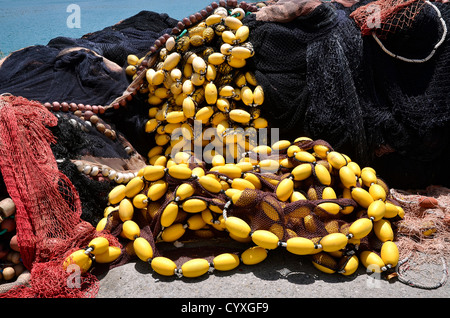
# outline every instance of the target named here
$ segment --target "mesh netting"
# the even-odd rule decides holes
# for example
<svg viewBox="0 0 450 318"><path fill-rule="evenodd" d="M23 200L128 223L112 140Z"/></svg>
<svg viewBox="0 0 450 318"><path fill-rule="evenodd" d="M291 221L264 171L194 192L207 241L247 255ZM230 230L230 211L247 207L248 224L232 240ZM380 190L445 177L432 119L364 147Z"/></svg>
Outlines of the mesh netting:
<svg viewBox="0 0 450 318"><path fill-rule="evenodd" d="M450 237L450 192L448 188L437 186L430 186L425 189L415 193L411 191L392 190L393 195L402 205L405 209L405 218L398 223L398 238L397 243L401 252L401 257L404 261L404 265L398 270L399 279L408 285L425 289L432 289L440 287L446 283L448 274L447 265L447 261L450 255L449 243Z"/></svg>
<svg viewBox="0 0 450 318"><path fill-rule="evenodd" d="M431 186L417 193L413 193L399 190L392 191L397 200L406 208L405 218L398 224L399 238L398 242L401 247L403 257L406 257L413 253L418 257L422 256L423 258L418 260L418 263L429 262L436 262L441 257L447 258L450 253L448 243L450 236L449 230L450 222L449 214L450 210L450 196L449 189L437 186Z"/></svg>
<svg viewBox="0 0 450 318"><path fill-rule="evenodd" d="M382 39L386 38L391 34L395 34L402 30L410 28L415 18L420 12L425 4L425 1L421 0L411 0L407 1L401 0L381 0L372 2L355 10L349 17L352 17L360 28L362 35L369 35L375 32L378 37Z"/></svg>
<svg viewBox="0 0 450 318"><path fill-rule="evenodd" d="M310 166L313 172L316 165L330 170L331 182L324 182L319 176L319 169L308 177L301 181L295 181L295 191L304 194L304 199L294 200L280 200L277 190L283 180L292 176L293 168L310 164L301 162L285 153L272 156L259 156L259 160L280 160L287 159L292 164L291 168L282 168L276 173L261 172L255 167L242 173L241 177L231 177L216 167L192 156L187 161L178 164L188 166L191 170L200 169L207 175L214 176L228 184L224 189L240 189L233 182L244 178L254 185L241 190L239 198L230 205L232 195L227 190L214 193L203 186L198 176L181 179L166 172L158 181L166 185L165 192L157 198L150 200L144 209L135 209L131 219L141 228L141 234L150 244L154 252L153 258L168 257L180 268L186 261L201 257L211 260L224 249L204 248L200 250L190 249L180 249L176 252L161 248L161 244L173 242L175 238L169 239L164 234L176 229L178 233L176 237L180 242L203 239L231 238L242 243L251 243L250 238L246 239L237 237L227 231L226 218L233 217L239 218L248 224L251 232L266 231L274 234L280 242L287 242L293 238L306 238L319 245L325 236L335 233L349 235L351 225L357 220L368 218L367 210L359 205L346 191L339 178L338 171L331 167L327 161L315 155L318 161ZM374 251L378 256L384 242L372 231L370 234L359 239L349 240L345 247L332 253L323 253L320 248L310 254L313 263L333 272L341 271L353 255L358 255L365 251ZM124 220L119 203L112 203L113 210L106 218L105 230L117 235L124 245L123 254L113 265L122 264L136 257L136 251L129 246L133 244L133 239L124 237ZM147 181L143 176L144 184L137 195L125 197L124 193L120 202L128 200L134 201L139 195L151 196L153 181ZM161 225L168 205L176 203L178 207L177 217L165 227ZM311 151L315 145L326 145L331 152L332 147L323 140L291 143L299 146L304 151ZM178 199L180 187L192 186L192 195ZM196 211L190 209L186 206L190 200L204 203L203 207ZM197 228L190 225L191 219L201 215L202 225ZM339 207L339 212L332 212L324 207L324 203L333 203ZM240 253L252 245L245 244L240 248L230 248L228 252ZM393 229L401 218L397 214L389 216ZM377 182L387 195L390 190L379 177ZM386 201L396 205L399 203L389 194ZM332 187L333 196L329 192Z"/></svg>
<svg viewBox="0 0 450 318"><path fill-rule="evenodd" d="M1 161L0 165L3 178L9 193L16 206L16 214L17 234L21 257L25 266L31 273L31 287L20 287L2 295L4 297L25 296L42 297L87 296L95 294L91 290L95 284L89 284L86 289L70 290L65 283L66 279L69 275L61 266L61 260L65 253L80 244L85 244L87 240L97 235L93 226L86 222L81 220L81 205L77 192L68 178L59 171L50 146L55 140L46 126L54 126L57 122L56 117L46 110L40 103L31 101L24 98L9 96L2 96L0 101ZM95 277L89 277L90 282L96 281Z"/></svg>

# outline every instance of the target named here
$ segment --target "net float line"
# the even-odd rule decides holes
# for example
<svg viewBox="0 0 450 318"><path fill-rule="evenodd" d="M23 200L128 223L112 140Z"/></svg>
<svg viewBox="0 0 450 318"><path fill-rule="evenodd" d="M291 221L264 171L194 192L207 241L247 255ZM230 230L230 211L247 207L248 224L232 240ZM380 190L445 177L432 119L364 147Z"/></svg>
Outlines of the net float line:
<svg viewBox="0 0 450 318"><path fill-rule="evenodd" d="M85 157L81 159L74 159L70 161L77 167L78 171L93 179L100 181L104 180L108 180L118 184L125 183L135 176L138 170L145 164L145 160L129 141L102 117L105 112L105 107L100 105L90 105L78 103L53 101L43 103L43 106L54 114L57 118L66 117L72 126L86 133L92 133L93 129L113 142L116 142L122 146L125 152L129 157L128 162L131 167L121 167L123 163L114 165L110 162L115 160L109 157L107 162L99 161L92 157ZM56 161L61 162L65 158L57 158Z"/></svg>
<svg viewBox="0 0 450 318"><path fill-rule="evenodd" d="M236 131L240 129L243 133L256 134L247 129L252 128L256 131L268 127L268 121L260 116L260 107L264 102L264 91L257 82L253 73L245 68L247 60L254 55L253 45L248 41L250 29L240 21L247 14L241 7L228 11L221 6L205 19L183 30L179 35L168 37L159 51L152 56L152 62L148 68L140 73L128 71L129 75L140 82L139 94L147 95L149 118L144 131L153 134L156 145L168 151L188 146L195 147L195 142L204 147L208 141L202 134L207 126L215 131L212 134L218 146L221 141L237 140ZM130 65L126 69L136 70L135 64L143 63L136 56L129 56ZM251 145L245 145L245 139L241 137L242 144L232 146L230 142L229 147L238 147L248 150ZM199 133L195 128L195 122L200 122L203 126ZM173 138L174 132L184 136L183 140ZM234 133L226 133L232 129ZM227 148L225 142L222 147Z"/></svg>
<svg viewBox="0 0 450 318"><path fill-rule="evenodd" d="M372 271L391 272L398 264L399 252L394 241L394 223L403 217L404 211L392 198L386 185L371 167L361 168L347 156L336 152L322 140L315 141L303 137L289 145L279 157L279 162L288 159L291 164L290 168L280 166L276 171L261 172L260 162L274 159L273 155L262 156L255 162L248 161L251 155L234 164L224 164L220 161L208 167L193 157L185 156L168 159L166 165L147 165L129 184L116 186L109 195L110 206L105 211L104 217L97 226L97 231L120 229L117 233L131 244L138 258L149 263L155 272L164 275L179 275L187 277L198 277L214 270L232 270L240 264L255 264L264 260L270 250L285 248L291 253L310 257L314 266L323 272L350 275L356 271L360 264ZM204 236L207 231L212 239L216 233L227 236L238 242L256 244L239 255L235 253L223 253L211 262L204 259L191 260L179 267L173 261L160 255L156 247L159 242L175 242L182 239L188 232ZM137 219L143 216L154 231L151 239L141 237ZM298 148L314 157L314 162L299 161L300 156L292 150ZM327 178L314 172L317 166L325 166L331 183L322 184ZM309 173L299 174L297 169L306 167L310 166ZM348 180L350 172L346 168L352 169L354 181Z"/></svg>

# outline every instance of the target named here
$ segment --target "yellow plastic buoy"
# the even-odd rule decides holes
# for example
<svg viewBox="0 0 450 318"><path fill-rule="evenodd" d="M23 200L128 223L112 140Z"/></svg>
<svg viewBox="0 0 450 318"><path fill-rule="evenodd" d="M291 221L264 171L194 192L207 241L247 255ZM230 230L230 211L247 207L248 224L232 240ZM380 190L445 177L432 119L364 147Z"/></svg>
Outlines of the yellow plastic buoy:
<svg viewBox="0 0 450 318"><path fill-rule="evenodd" d="M132 220L128 220L123 223L122 233L127 239L134 240L135 238L140 236L140 229L138 225Z"/></svg>
<svg viewBox="0 0 450 318"><path fill-rule="evenodd" d="M312 163L316 162L316 158L310 153L306 151L300 151L295 154L294 158L299 161L305 163L310 162L308 163Z"/></svg>
<svg viewBox="0 0 450 318"><path fill-rule="evenodd" d="M134 206L139 209L143 209L146 207L147 207L149 199L145 194L138 194L133 198L133 202L132 200Z"/></svg>
<svg viewBox="0 0 450 318"><path fill-rule="evenodd" d="M372 196L369 193L369 192L364 189L357 187L356 187L351 190L351 195L354 200L361 206L366 209L368 208L370 204L374 201Z"/></svg>
<svg viewBox="0 0 450 318"><path fill-rule="evenodd" d="M214 193L218 193L222 190L222 186L219 181L212 177L206 176L201 176L198 180L201 185L208 191Z"/></svg>
<svg viewBox="0 0 450 318"><path fill-rule="evenodd" d="M203 275L207 273L210 267L210 265L208 261L204 259L193 259L189 261L188 261L181 266L182 275L186 277L198 277Z"/></svg>
<svg viewBox="0 0 450 318"><path fill-rule="evenodd" d="M329 187L325 187L322 192L322 199L326 200L329 199L337 199L337 197L336 193L333 188L328 186Z"/></svg>
<svg viewBox="0 0 450 318"><path fill-rule="evenodd" d="M253 189L255 189L255 187L253 183L242 178L234 178L231 184L231 187L238 190Z"/></svg>
<svg viewBox="0 0 450 318"><path fill-rule="evenodd" d="M173 242L177 240L183 236L185 232L185 230L184 226L180 223L176 223L164 229L161 235L162 240L166 242Z"/></svg>
<svg viewBox="0 0 450 318"><path fill-rule="evenodd" d="M360 259L363 266L367 268L367 270L372 272L379 273L380 273L386 269L385 264L379 255L374 252L370 251L362 251L360 255Z"/></svg>
<svg viewBox="0 0 450 318"><path fill-rule="evenodd" d="M125 192L125 196L129 198L133 198L136 195L142 190L144 186L144 182L141 177L135 177L129 181L125 187L124 192Z"/></svg>
<svg viewBox="0 0 450 318"><path fill-rule="evenodd" d="M322 159L326 159L327 155L327 154L330 150L328 146L318 144L313 146L313 149L317 156L321 158Z"/></svg>
<svg viewBox="0 0 450 318"><path fill-rule="evenodd" d="M292 194L294 190L294 183L292 179L288 178L281 180L276 189L276 194L279 200L282 201L287 201L290 197Z"/></svg>
<svg viewBox="0 0 450 318"><path fill-rule="evenodd" d="M369 188L369 193L373 198L375 201L378 200L385 201L386 199L386 193L383 187L378 184L372 184Z"/></svg>
<svg viewBox="0 0 450 318"><path fill-rule="evenodd" d="M349 228L349 233L352 234L352 238L356 239L360 239L366 236L372 231L373 225L372 221L366 218L361 218L352 223Z"/></svg>
<svg viewBox="0 0 450 318"><path fill-rule="evenodd" d="M288 239L286 242L286 249L290 252L294 254L301 255L309 255L314 253L316 249L315 250L315 246L314 242L307 238L301 237L295 237Z"/></svg>
<svg viewBox="0 0 450 318"><path fill-rule="evenodd" d="M235 269L240 263L239 257L237 255L230 253L224 253L215 257L212 262L214 269L221 271L227 271Z"/></svg>
<svg viewBox="0 0 450 318"><path fill-rule="evenodd" d="M176 219L178 215L178 204L174 202L170 202L164 209L161 215L161 217L160 222L163 227L167 227L171 226Z"/></svg>
<svg viewBox="0 0 450 318"><path fill-rule="evenodd" d="M220 173L225 175L232 179L241 177L242 173L242 171L237 165L233 164L226 164L222 166L218 166L218 167L217 171Z"/></svg>
<svg viewBox="0 0 450 318"><path fill-rule="evenodd" d="M84 273L88 271L92 265L92 261L89 255L85 254L85 250L78 250L69 255L65 260L63 264L64 269L67 270L70 265L74 264L78 266L79 266L81 272Z"/></svg>
<svg viewBox="0 0 450 318"><path fill-rule="evenodd" d="M341 233L332 233L323 237L319 242L322 247L323 251L328 252L333 252L338 251L342 249L347 245L348 241L348 240L347 236Z"/></svg>
<svg viewBox="0 0 450 318"><path fill-rule="evenodd" d="M386 201L385 204L385 213L384 218L393 218L397 216L399 212L399 211L398 207L390 202Z"/></svg>
<svg viewBox="0 0 450 318"><path fill-rule="evenodd" d="M163 197L164 195L167 191L168 187L168 183L163 180L158 180L153 183L149 188L147 194L148 198L153 201L156 201Z"/></svg>
<svg viewBox="0 0 450 318"><path fill-rule="evenodd" d="M291 173L295 179L293 180L299 181L304 180L311 176L312 172L312 166L309 164L301 164L297 166L291 171Z"/></svg>
<svg viewBox="0 0 450 318"><path fill-rule="evenodd" d="M327 161L337 170L341 169L341 168L347 164L347 161L345 157L340 153L335 151L332 151L327 154Z"/></svg>
<svg viewBox="0 0 450 318"><path fill-rule="evenodd" d="M121 184L122 185L118 185L111 190L108 196L109 203L114 205L118 203L125 198L125 185Z"/></svg>
<svg viewBox="0 0 450 318"><path fill-rule="evenodd" d="M336 204L338 203L329 202L326 202L316 205L320 208L333 215L335 215L339 213L341 209L340 205Z"/></svg>
<svg viewBox="0 0 450 318"><path fill-rule="evenodd" d="M259 246L255 246L250 248L246 250L241 254L241 258L242 262L246 265L253 265L257 264L261 262L267 258L267 250Z"/></svg>
<svg viewBox="0 0 450 318"><path fill-rule="evenodd" d="M116 260L121 254L121 250L119 247L113 246L109 246L106 252L103 253L95 256L95 261L98 263L110 263Z"/></svg>
<svg viewBox="0 0 450 318"><path fill-rule="evenodd" d="M361 178L363 183L366 187L370 187L372 184L376 184L377 183L377 179L376 175L373 170L365 168L363 168L361 172Z"/></svg>
<svg viewBox="0 0 450 318"><path fill-rule="evenodd" d="M131 200L127 198L125 198L120 202L119 207L119 217L121 220L123 222L127 220L131 220L133 218L134 212L134 208L133 204Z"/></svg>
<svg viewBox="0 0 450 318"><path fill-rule="evenodd" d="M374 222L381 220L384 216L386 212L386 205L383 201L377 200L378 201L373 201L369 206L367 210L367 214L369 218L372 218Z"/></svg>
<svg viewBox="0 0 450 318"><path fill-rule="evenodd" d="M185 166L179 165L175 165L168 168L168 174L174 178L183 180L188 179L192 176L192 170L189 168Z"/></svg>
<svg viewBox="0 0 450 318"><path fill-rule="evenodd" d="M356 185L356 181L357 179L355 174L353 170L348 166L343 166L339 171L339 176L341 181L344 186L344 187L348 188L355 187Z"/></svg>
<svg viewBox="0 0 450 318"><path fill-rule="evenodd" d="M151 264L152 269L159 274L165 276L171 276L175 274L175 271L177 267L175 263L171 260L165 257L156 257L152 259Z"/></svg>
<svg viewBox="0 0 450 318"><path fill-rule="evenodd" d="M246 222L241 219L237 217L228 217L225 222L226 229L231 233L236 236L241 238L245 238L248 237L251 231L250 227Z"/></svg>
<svg viewBox="0 0 450 318"><path fill-rule="evenodd" d="M256 231L252 233L251 238L254 243L259 246L269 250L278 248L279 240L278 236L271 232L266 230L256 230Z"/></svg>
<svg viewBox="0 0 450 318"><path fill-rule="evenodd" d="M149 165L145 167L143 171L143 176L145 180L153 182L163 178L163 177L165 173L165 167L161 166L155 166Z"/></svg>
<svg viewBox="0 0 450 318"><path fill-rule="evenodd" d="M242 124L246 124L250 121L251 117L250 113L247 112L247 111L240 109L234 109L229 112L229 115L230 119L234 121Z"/></svg>
<svg viewBox="0 0 450 318"><path fill-rule="evenodd" d="M394 234L392 229L391 224L388 220L384 219L382 219L374 223L374 232L376 235L382 242L391 241L394 239Z"/></svg>
<svg viewBox="0 0 450 318"><path fill-rule="evenodd" d="M184 200L192 196L195 192L195 188L190 184L186 183L183 183L179 185L175 192L175 197L178 197L180 201L181 200Z"/></svg>
<svg viewBox="0 0 450 318"><path fill-rule="evenodd" d="M399 259L399 251L397 246L394 242L390 241L386 241L382 246L380 255L383 262L387 265L391 267L393 267L397 266Z"/></svg>
<svg viewBox="0 0 450 318"><path fill-rule="evenodd" d="M145 238L139 237L134 240L133 244L134 250L136 254L142 261L146 262L153 258L153 250L150 244Z"/></svg>
<svg viewBox="0 0 450 318"><path fill-rule="evenodd" d="M188 229L193 230L193 231L202 229L206 224L206 223L203 219L201 213L197 213L193 215L187 220Z"/></svg>
<svg viewBox="0 0 450 318"><path fill-rule="evenodd" d="M194 213L200 212L206 209L207 207L207 203L204 201L203 200L194 198L195 199L188 199L182 203L182 208L185 212Z"/></svg>
<svg viewBox="0 0 450 318"><path fill-rule="evenodd" d="M314 172L318 180L322 185L329 186L331 183L331 176L329 171L324 165L320 164L316 164L314 168Z"/></svg>
<svg viewBox="0 0 450 318"><path fill-rule="evenodd" d="M106 252L109 246L109 242L106 238L102 237L97 237L95 238L89 242L88 247L92 247L93 249L91 252L92 254L97 255Z"/></svg>
<svg viewBox="0 0 450 318"><path fill-rule="evenodd" d="M343 275L348 276L353 274L358 269L359 263L358 257L355 255L353 255L347 260L345 265L344 268L339 272Z"/></svg>

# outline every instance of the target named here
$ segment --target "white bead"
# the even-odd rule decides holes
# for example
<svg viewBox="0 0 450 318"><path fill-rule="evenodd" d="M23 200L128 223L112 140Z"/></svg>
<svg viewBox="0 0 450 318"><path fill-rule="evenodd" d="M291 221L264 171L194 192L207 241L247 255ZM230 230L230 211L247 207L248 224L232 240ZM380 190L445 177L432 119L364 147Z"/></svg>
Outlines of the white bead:
<svg viewBox="0 0 450 318"><path fill-rule="evenodd" d="M83 172L85 174L89 174L91 171L92 167L90 165L86 165L85 167L84 165Z"/></svg>
<svg viewBox="0 0 450 318"><path fill-rule="evenodd" d="M108 177L110 180L114 180L116 178L117 172L113 170L110 170L109 173Z"/></svg>
<svg viewBox="0 0 450 318"><path fill-rule="evenodd" d="M118 183L122 183L124 180L124 175L121 173L117 173L115 178L114 181Z"/></svg>
<svg viewBox="0 0 450 318"><path fill-rule="evenodd" d="M92 167L92 169L90 173L91 176L97 176L99 172L99 168L97 166L93 166L95 167Z"/></svg>
<svg viewBox="0 0 450 318"><path fill-rule="evenodd" d="M108 168L104 167L103 167L101 172L104 177L107 177L109 175L110 171Z"/></svg>

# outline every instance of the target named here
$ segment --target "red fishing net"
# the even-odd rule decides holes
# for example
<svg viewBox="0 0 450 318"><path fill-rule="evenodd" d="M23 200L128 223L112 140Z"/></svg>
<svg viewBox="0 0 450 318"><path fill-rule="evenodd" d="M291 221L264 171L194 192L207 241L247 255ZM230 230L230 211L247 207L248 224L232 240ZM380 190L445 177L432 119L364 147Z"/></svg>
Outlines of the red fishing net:
<svg viewBox="0 0 450 318"><path fill-rule="evenodd" d="M39 103L21 97L0 96L0 169L9 194L16 205L17 236L23 263L31 273L30 286L21 286L1 295L3 297L93 297L98 289L98 281L92 274L81 277L76 286L68 284L72 274L64 271L61 261L74 249L85 245L98 234L93 226L81 219L81 204L76 190L68 178L59 171L50 146L56 140L47 128L56 126L58 119ZM111 237L112 244L115 238Z"/></svg>
<svg viewBox="0 0 450 318"><path fill-rule="evenodd" d="M415 18L420 12L425 4L425 1L421 0L378 0L363 6L351 13L350 17L354 19L357 24L360 28L363 35L371 35L374 31L380 39L385 39L390 34L394 34L400 30L410 28Z"/></svg>

